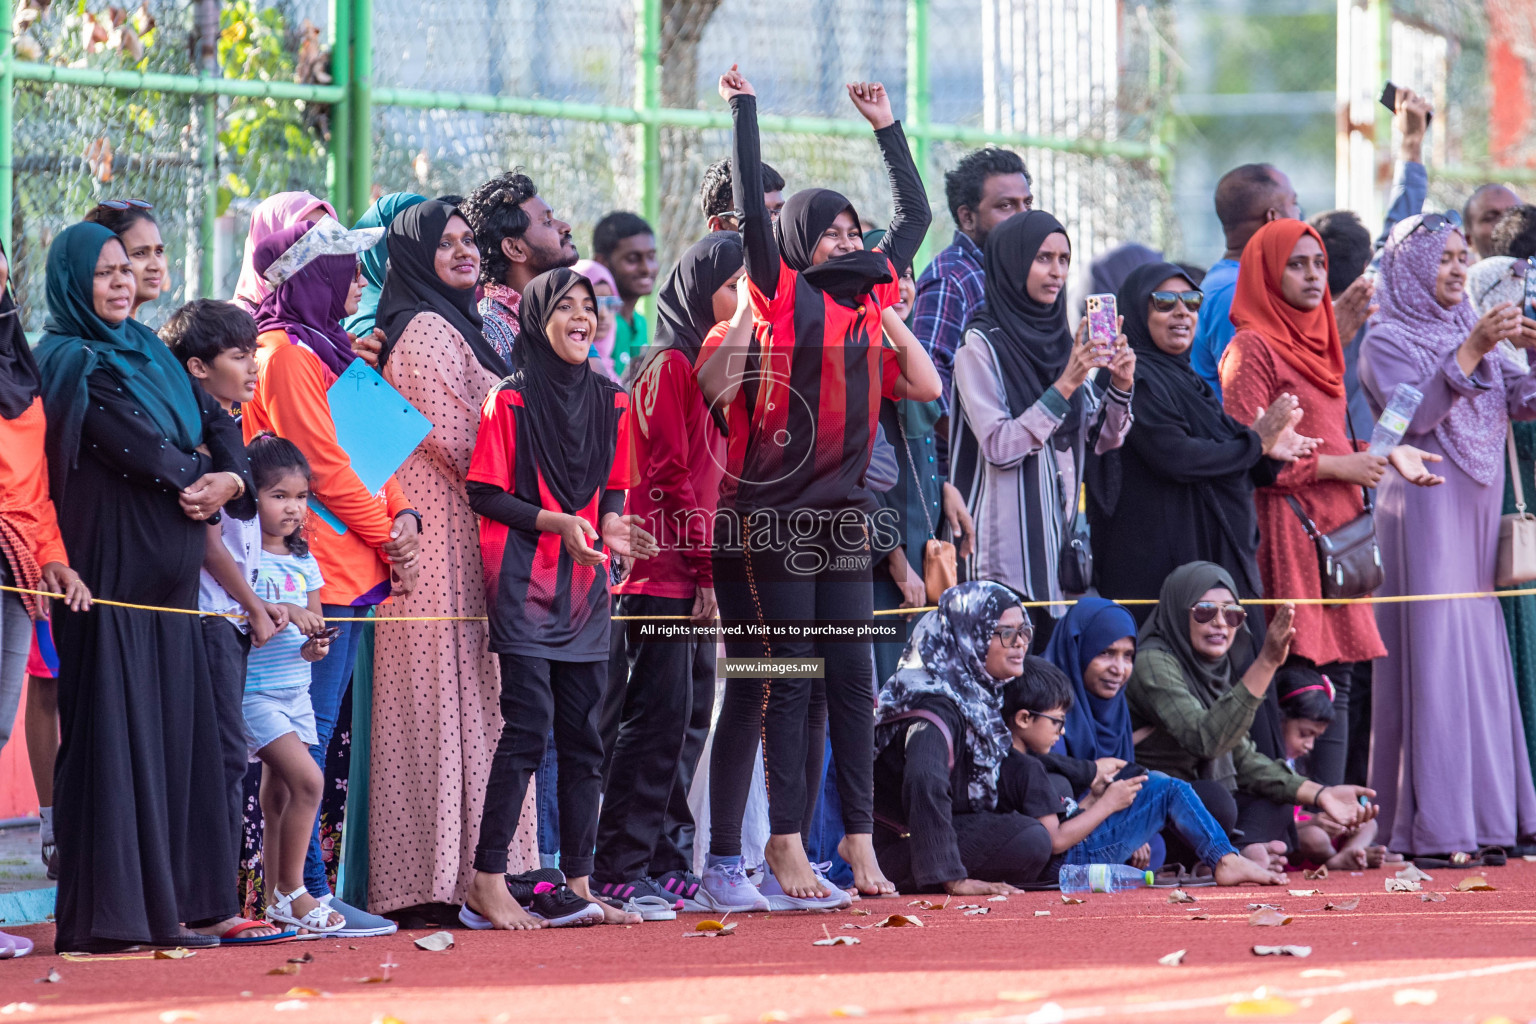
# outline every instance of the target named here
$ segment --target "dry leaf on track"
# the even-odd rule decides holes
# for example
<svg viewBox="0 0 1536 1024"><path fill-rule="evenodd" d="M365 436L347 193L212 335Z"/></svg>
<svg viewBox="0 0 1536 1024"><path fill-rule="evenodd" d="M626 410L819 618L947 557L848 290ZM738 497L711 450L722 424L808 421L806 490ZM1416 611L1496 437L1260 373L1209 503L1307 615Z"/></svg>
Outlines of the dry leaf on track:
<svg viewBox="0 0 1536 1024"><path fill-rule="evenodd" d="M989 897L988 902L1007 902L1007 896L1000 894Z"/></svg>
<svg viewBox="0 0 1536 1024"><path fill-rule="evenodd" d="M415 940L414 944L422 950L439 952L451 949L454 945L454 938L452 934L446 931L440 931Z"/></svg>
<svg viewBox="0 0 1536 1024"><path fill-rule="evenodd" d="M1060 897L1062 903L1065 905L1077 905L1084 904L1086 900L1070 896L1062 893Z"/></svg>
<svg viewBox="0 0 1536 1024"><path fill-rule="evenodd" d="M1168 903L1173 904L1179 904L1196 903L1197 899L1181 889L1174 889L1169 895L1167 899Z"/></svg>
<svg viewBox="0 0 1536 1024"><path fill-rule="evenodd" d="M1430 903L1440 903L1446 901L1446 896L1437 892L1427 892L1419 892L1419 897L1423 902Z"/></svg>
<svg viewBox="0 0 1536 1024"><path fill-rule="evenodd" d="M1410 892L1418 892L1422 890L1422 886L1418 881L1398 878L1387 878L1385 882L1385 891L1389 893Z"/></svg>
<svg viewBox="0 0 1536 1024"><path fill-rule="evenodd" d="M1482 876L1473 876L1461 880L1455 887L1455 891L1462 892L1475 892L1496 891L1495 887L1488 883L1487 879Z"/></svg>
<svg viewBox="0 0 1536 1024"><path fill-rule="evenodd" d="M979 916L989 914L991 908L978 906L964 911L964 916Z"/></svg>
<svg viewBox="0 0 1536 1024"><path fill-rule="evenodd" d="M1281 926L1289 924L1293 920L1292 916L1286 914L1279 910L1265 909L1252 913L1247 920L1251 926Z"/></svg>
<svg viewBox="0 0 1536 1024"><path fill-rule="evenodd" d="M1287 891L1291 897L1308 897L1321 895L1321 890L1315 889L1292 889Z"/></svg>
<svg viewBox="0 0 1536 1024"><path fill-rule="evenodd" d="M874 925L878 928L923 927L923 923L917 916L892 914Z"/></svg>
<svg viewBox="0 0 1536 1024"><path fill-rule="evenodd" d="M1319 881L1328 879L1328 868L1324 865L1317 868L1303 871L1303 879L1307 881Z"/></svg>
<svg viewBox="0 0 1536 1024"><path fill-rule="evenodd" d="M813 941L813 945L818 946L848 946L860 944L860 939L849 936L835 936Z"/></svg>
<svg viewBox="0 0 1536 1024"><path fill-rule="evenodd" d="M1348 911L1357 909L1361 900L1357 897L1337 904L1330 902L1325 904L1324 910L1331 911Z"/></svg>
<svg viewBox="0 0 1536 1024"><path fill-rule="evenodd" d="M1395 873L1395 877L1410 881L1420 882L1434 880L1432 876L1418 869L1416 865L1410 864Z"/></svg>
<svg viewBox="0 0 1536 1024"><path fill-rule="evenodd" d="M1309 946L1295 945L1266 946L1256 945L1251 950L1257 956L1288 956L1300 958L1310 957L1313 948Z"/></svg>
<svg viewBox="0 0 1536 1024"><path fill-rule="evenodd" d="M1180 966L1187 954L1187 950L1181 949L1159 958L1158 963L1165 966Z"/></svg>

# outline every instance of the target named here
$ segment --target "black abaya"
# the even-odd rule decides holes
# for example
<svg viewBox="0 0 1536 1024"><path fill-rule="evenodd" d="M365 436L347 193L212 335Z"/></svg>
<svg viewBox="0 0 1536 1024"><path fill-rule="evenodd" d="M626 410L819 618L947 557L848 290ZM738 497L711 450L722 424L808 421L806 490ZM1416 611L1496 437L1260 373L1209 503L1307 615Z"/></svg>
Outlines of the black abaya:
<svg viewBox="0 0 1536 1024"><path fill-rule="evenodd" d="M62 739L56 767L55 830L60 860L56 944L60 952L119 942L175 943L183 924L231 917L239 908L230 873L238 852L229 831L218 724L198 616L97 606L82 614L55 604L54 625L61 662L58 683ZM70 476L70 500L58 508L61 531L73 566L96 595L126 602L196 610L208 526L182 514L177 493L207 472L236 471L246 479L246 493L224 511L246 519L254 514L254 493L238 425L198 388L207 455L184 452L168 441L104 368L91 374L77 466Z"/></svg>

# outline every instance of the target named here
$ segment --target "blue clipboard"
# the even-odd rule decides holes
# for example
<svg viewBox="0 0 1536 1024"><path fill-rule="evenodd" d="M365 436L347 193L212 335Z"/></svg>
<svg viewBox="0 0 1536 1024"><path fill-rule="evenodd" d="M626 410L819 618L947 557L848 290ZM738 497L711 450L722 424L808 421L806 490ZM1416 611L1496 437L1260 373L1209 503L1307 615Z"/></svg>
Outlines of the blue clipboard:
<svg viewBox="0 0 1536 1024"><path fill-rule="evenodd" d="M376 371L360 359L355 359L341 374L328 391L327 396L339 444L350 458L353 470L371 493L377 493L432 429L432 423L423 415ZM338 533L345 533L347 527L313 495L308 506Z"/></svg>

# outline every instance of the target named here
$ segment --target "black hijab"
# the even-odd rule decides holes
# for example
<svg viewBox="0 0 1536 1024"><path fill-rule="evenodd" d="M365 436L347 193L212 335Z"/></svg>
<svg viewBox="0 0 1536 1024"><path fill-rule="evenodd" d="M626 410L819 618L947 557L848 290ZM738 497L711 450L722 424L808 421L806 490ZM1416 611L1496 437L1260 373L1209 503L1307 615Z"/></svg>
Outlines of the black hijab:
<svg viewBox="0 0 1536 1024"><path fill-rule="evenodd" d="M19 311L8 284L0 298L0 416L7 420L15 419L25 412L41 394L41 378L36 362L21 326ZM0 247L0 257L5 251Z"/></svg>
<svg viewBox="0 0 1536 1024"><path fill-rule="evenodd" d="M463 215L453 206L433 199L404 209L390 223L385 238L388 249L388 259L374 323L386 334L379 361L381 368L411 320L419 313L430 312L438 314L463 336L479 363L499 379L509 375L511 369L482 334L482 319L476 307L475 288L453 289L439 278L435 266L435 252L451 217Z"/></svg>
<svg viewBox="0 0 1536 1024"><path fill-rule="evenodd" d="M579 286L594 296L590 280L568 268L556 268L537 277L523 290L519 312L520 331L513 357L517 365L511 381L525 396L520 421L526 424L538 470L565 513L574 514L585 508L610 476L615 453L620 412L613 399L620 386L592 370L586 358L574 365L555 353L545 328L560 299Z"/></svg>
<svg viewBox="0 0 1536 1024"><path fill-rule="evenodd" d="M966 327L984 332L996 356L1001 370L1010 416L1017 417L1034 405L1065 369L1074 343L1066 312L1066 288L1061 289L1053 303L1045 306L1030 298L1026 287L1030 269L1045 239L1053 233L1067 234L1057 218L1043 211L1027 211L1010 217L989 233L984 246L984 300ZM1075 435L1075 421L1081 420L1081 388L1072 397L1074 414L1063 428Z"/></svg>
<svg viewBox="0 0 1536 1024"><path fill-rule="evenodd" d="M656 299L656 319L655 352L674 349L682 353L692 365L696 364L704 338L717 324L713 307L713 295L743 267L744 258L741 237L738 232L714 232L690 247L664 280Z"/></svg>
<svg viewBox="0 0 1536 1024"><path fill-rule="evenodd" d="M1245 435L1247 429L1227 415L1210 385L1193 371L1188 350L1179 355L1170 355L1158 347L1150 334L1148 315L1151 294L1164 279L1179 278L1188 281L1188 275L1173 263L1155 262L1137 267L1128 275L1117 296L1118 313L1124 318L1123 330L1137 358L1135 415L1138 421L1179 424L1191 437L1222 441Z"/></svg>
<svg viewBox="0 0 1536 1024"><path fill-rule="evenodd" d="M858 223L856 210L843 194L828 189L814 188L798 191L786 202L774 227L775 239L783 261L810 285L844 302L850 302L871 291L873 286L894 281L890 259L882 253L861 250L832 257L813 266L813 256L823 234L840 214L846 212Z"/></svg>

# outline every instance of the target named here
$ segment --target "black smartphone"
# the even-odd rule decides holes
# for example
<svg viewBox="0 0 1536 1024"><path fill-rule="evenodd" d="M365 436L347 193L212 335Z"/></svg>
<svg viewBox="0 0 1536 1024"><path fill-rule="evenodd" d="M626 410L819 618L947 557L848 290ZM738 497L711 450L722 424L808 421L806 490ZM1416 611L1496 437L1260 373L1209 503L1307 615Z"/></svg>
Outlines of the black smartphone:
<svg viewBox="0 0 1536 1024"><path fill-rule="evenodd" d="M1112 781L1118 781L1137 778L1148 774L1148 769L1137 764L1132 763L1128 763L1118 772Z"/></svg>
<svg viewBox="0 0 1536 1024"><path fill-rule="evenodd" d="M340 626L327 626L317 633L312 639L318 641L324 642L334 640L340 633Z"/></svg>
<svg viewBox="0 0 1536 1024"><path fill-rule="evenodd" d="M1380 100L1382 105L1395 114L1396 108L1397 86L1389 80L1385 85ZM1426 126L1432 122L1433 113L1429 112L1426 116Z"/></svg>

